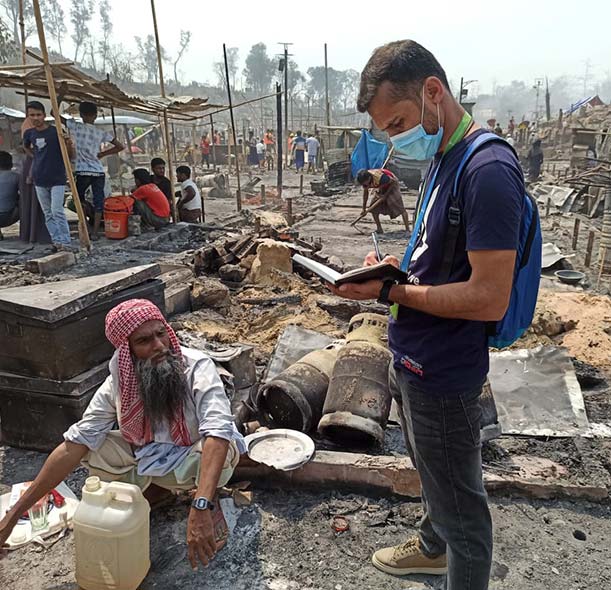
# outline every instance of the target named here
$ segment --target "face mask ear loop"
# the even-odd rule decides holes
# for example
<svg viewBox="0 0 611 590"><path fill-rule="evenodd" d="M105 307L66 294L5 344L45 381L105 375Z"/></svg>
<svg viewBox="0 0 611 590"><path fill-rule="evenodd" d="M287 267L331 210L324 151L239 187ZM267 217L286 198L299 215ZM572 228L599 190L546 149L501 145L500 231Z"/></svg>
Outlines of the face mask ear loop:
<svg viewBox="0 0 611 590"><path fill-rule="evenodd" d="M437 108L438 122L438 129L442 128L441 127L440 120L440 111L439 104L437 104Z"/></svg>
<svg viewBox="0 0 611 590"><path fill-rule="evenodd" d="M423 125L424 119L423 121L424 113L424 107L425 89L425 85L423 85L422 98L421 120L421 125Z"/></svg>

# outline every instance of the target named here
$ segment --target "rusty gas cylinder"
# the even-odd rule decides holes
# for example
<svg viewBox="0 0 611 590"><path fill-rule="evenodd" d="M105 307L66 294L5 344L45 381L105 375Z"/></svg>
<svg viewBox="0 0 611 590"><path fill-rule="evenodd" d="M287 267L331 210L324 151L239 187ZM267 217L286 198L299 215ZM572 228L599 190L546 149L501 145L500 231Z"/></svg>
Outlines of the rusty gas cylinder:
<svg viewBox="0 0 611 590"><path fill-rule="evenodd" d="M256 406L267 422L274 427L287 428L307 432L315 429L322 415L322 411L334 364L336 360L340 344L332 344L327 348L309 353L260 388L256 397Z"/></svg>
<svg viewBox="0 0 611 590"><path fill-rule="evenodd" d="M388 372L392 356L387 345L388 317L377 314L363 313L352 317L345 347L339 351L330 382L323 410L323 416L319 423L318 429L321 434L337 443L361 446L383 443L385 429L390 410L391 402L388 380Z"/></svg>

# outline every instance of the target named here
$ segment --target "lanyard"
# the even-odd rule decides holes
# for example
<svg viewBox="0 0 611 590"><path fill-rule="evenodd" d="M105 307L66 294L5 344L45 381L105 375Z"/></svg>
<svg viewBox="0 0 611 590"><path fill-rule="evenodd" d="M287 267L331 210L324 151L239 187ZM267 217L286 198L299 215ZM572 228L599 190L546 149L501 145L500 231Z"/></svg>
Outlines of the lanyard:
<svg viewBox="0 0 611 590"><path fill-rule="evenodd" d="M435 184L436 178L442 163L444 156L459 142L464 138L472 122L472 116L465 112L458 126L450 138L446 147L438 163L435 167L430 175L425 180L425 186L423 192L425 198L419 199L419 205L417 217L411 237L401 264L401 271L407 272L415 248L420 238L420 232Z"/></svg>

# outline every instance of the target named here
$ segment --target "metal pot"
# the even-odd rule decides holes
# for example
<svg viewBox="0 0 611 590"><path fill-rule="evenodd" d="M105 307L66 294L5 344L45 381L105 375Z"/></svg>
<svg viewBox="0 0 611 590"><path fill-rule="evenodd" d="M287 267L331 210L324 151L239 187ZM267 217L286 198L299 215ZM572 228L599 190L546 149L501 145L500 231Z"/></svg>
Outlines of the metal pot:
<svg viewBox="0 0 611 590"><path fill-rule="evenodd" d="M351 321L346 345L338 354L318 428L320 433L336 442L364 446L383 443L385 429L390 410L391 402L388 379L388 371L392 356L386 344L388 318L382 315L365 313L354 316Z"/></svg>

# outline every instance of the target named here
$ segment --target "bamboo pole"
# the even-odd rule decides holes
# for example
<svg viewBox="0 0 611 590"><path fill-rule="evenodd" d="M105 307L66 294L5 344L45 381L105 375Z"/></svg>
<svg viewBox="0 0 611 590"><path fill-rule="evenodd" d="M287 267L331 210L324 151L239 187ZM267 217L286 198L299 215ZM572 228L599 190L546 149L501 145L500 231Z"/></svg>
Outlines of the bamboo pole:
<svg viewBox="0 0 611 590"><path fill-rule="evenodd" d="M25 33L24 10L24 0L19 0L19 20L21 43L21 52L22 64L26 66L26 50ZM29 100L27 86L24 85L24 98L26 107Z"/></svg>
<svg viewBox="0 0 611 590"><path fill-rule="evenodd" d="M167 108L164 108L163 113L164 134L166 139L166 152L168 175L171 187L172 211L174 222L178 222L178 213L175 192L173 168L173 161L170 142L168 117L167 112ZM151 0L151 6L155 38L158 63L160 88L162 98L166 98L161 51L155 5L155 1Z"/></svg>
<svg viewBox="0 0 611 590"><path fill-rule="evenodd" d="M43 64L28 64L24 63L22 64L18 64L0 65L0 70L4 71L35 70L44 68ZM74 65L74 62L59 62L50 64L52 66L70 66ZM25 59L25 52L22 52L22 59Z"/></svg>
<svg viewBox="0 0 611 590"><path fill-rule="evenodd" d="M50 64L40 7L39 0L33 0L33 4L34 12L42 54L50 101L52 106L60 148L68 182L73 198L79 221L78 229L81 246L89 251L91 247L85 216L77 189L67 148L65 139L62 132L61 120L52 69Z"/></svg>
<svg viewBox="0 0 611 590"><path fill-rule="evenodd" d="M226 44L223 44L224 61L227 85L228 98L233 140L234 148L236 152L236 160L235 164L236 168L237 185L236 198L236 203L237 211L241 211L242 208L241 195L240 174L237 150L237 140L236 136L234 115L232 101L228 63L226 48ZM229 160L230 158L231 154L229 154Z"/></svg>
<svg viewBox="0 0 611 590"><path fill-rule="evenodd" d="M122 195L125 196L125 190L123 182L121 167L121 160L118 154L113 155L115 156L110 156L112 157L116 156L119 162L119 180L121 192ZM111 113L112 123L113 129L113 133L115 140L117 137L117 129L116 124L114 107L112 106L110 107ZM107 73L107 79L109 79L109 75Z"/></svg>

